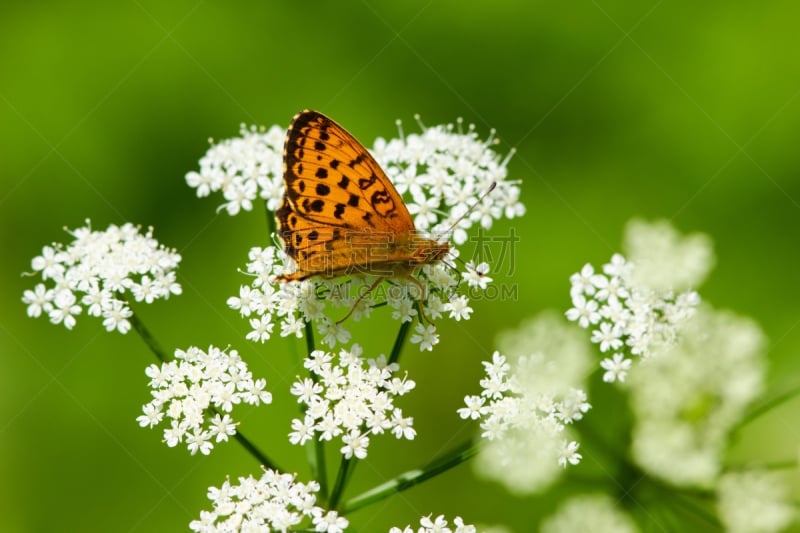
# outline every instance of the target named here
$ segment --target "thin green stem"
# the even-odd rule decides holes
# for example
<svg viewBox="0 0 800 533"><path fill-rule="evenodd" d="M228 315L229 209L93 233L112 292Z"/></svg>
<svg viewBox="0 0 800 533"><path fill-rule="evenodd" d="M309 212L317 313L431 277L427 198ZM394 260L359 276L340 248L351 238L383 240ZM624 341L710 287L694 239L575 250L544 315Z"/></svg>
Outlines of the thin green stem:
<svg viewBox="0 0 800 533"><path fill-rule="evenodd" d="M341 510L341 514L347 514L417 485L450 469L468 460L477 454L481 446L481 440L474 439L465 442L442 455L418 469L410 470L401 474L390 480L351 499L344 504Z"/></svg>
<svg viewBox="0 0 800 533"><path fill-rule="evenodd" d="M325 457L324 442L318 439L313 439L307 443L306 454L313 478L319 483L320 488L318 496L323 505L328 499L328 494L327 471ZM305 324L305 335L307 351L309 357L315 349L315 344L313 332L313 324L308 320ZM316 374L311 373L312 380L316 383L317 379Z"/></svg>
<svg viewBox="0 0 800 533"><path fill-rule="evenodd" d="M751 407L749 411L740 421L734 429L734 433L738 431L747 424L778 405L792 399L800 394L800 385L796 385L787 390L777 393L772 397L766 399Z"/></svg>
<svg viewBox="0 0 800 533"><path fill-rule="evenodd" d="M283 471L265 454L240 432L237 427L237 431L234 435L234 438L252 455L260 462L260 464L267 468L278 471Z"/></svg>
<svg viewBox="0 0 800 533"><path fill-rule="evenodd" d="M390 364L396 363L399 359L403 347L412 323L412 321L402 322L400 327L393 347L388 362Z"/></svg>
<svg viewBox="0 0 800 533"><path fill-rule="evenodd" d="M793 469L798 467L798 462L795 460L787 460L783 461L779 461L766 463L755 463L736 465L731 465L726 468L726 470L738 471L749 470L767 470L772 471Z"/></svg>
<svg viewBox="0 0 800 533"><path fill-rule="evenodd" d="M309 357L315 349L315 345L312 322L308 321L305 324L305 335L307 351Z"/></svg>
<svg viewBox="0 0 800 533"><path fill-rule="evenodd" d="M265 208L266 220L269 238L272 239L272 235L277 232L275 213L266 208L266 201L264 202Z"/></svg>
<svg viewBox="0 0 800 533"><path fill-rule="evenodd" d="M352 473L355 463L352 458L343 458L340 464L333 490L331 495L330 504L330 509L336 509L344 490L347 481Z"/></svg>
<svg viewBox="0 0 800 533"><path fill-rule="evenodd" d="M137 332L153 353L162 363L166 363L173 358L167 356L163 350L141 320L135 312L130 316L130 321L133 327Z"/></svg>

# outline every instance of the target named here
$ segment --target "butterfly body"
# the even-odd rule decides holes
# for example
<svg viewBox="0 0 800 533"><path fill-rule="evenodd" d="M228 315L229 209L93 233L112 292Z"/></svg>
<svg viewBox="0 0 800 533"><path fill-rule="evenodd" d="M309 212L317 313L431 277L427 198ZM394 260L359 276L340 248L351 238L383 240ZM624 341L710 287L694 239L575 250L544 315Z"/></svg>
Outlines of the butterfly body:
<svg viewBox="0 0 800 533"><path fill-rule="evenodd" d="M284 198L276 214L285 253L295 261L297 271L277 277L276 281L301 281L315 276L330 278L354 274L378 275L378 280L389 278L404 278L420 285L412 276L422 265L435 263L445 257L450 249L449 244L419 235L404 202L385 173L363 145L339 125L321 113L309 110L296 114L288 130L284 147Z"/></svg>

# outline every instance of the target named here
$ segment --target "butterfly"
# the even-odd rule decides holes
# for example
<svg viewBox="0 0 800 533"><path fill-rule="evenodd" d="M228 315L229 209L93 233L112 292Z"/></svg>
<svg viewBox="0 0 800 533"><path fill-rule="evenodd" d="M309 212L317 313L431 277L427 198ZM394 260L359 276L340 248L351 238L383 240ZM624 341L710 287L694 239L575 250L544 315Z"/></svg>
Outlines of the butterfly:
<svg viewBox="0 0 800 533"><path fill-rule="evenodd" d="M402 198L385 173L366 148L341 126L318 111L306 110L295 115L287 132L283 154L284 197L276 215L285 253L296 263L296 271L276 277L279 282L304 280L316 276L331 278L354 274L364 274L378 276L366 293L361 294L359 301L384 280L394 278L408 280L422 290L420 305L424 296L424 287L413 275L421 266L441 261L450 251L449 243L425 237L418 233Z"/></svg>

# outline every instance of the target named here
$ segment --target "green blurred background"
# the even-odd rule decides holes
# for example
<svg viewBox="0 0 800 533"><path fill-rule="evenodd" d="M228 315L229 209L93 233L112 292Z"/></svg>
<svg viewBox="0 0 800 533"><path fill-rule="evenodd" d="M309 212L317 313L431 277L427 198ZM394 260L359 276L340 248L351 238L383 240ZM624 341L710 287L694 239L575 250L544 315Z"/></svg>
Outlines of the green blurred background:
<svg viewBox="0 0 800 533"><path fill-rule="evenodd" d="M69 240L62 227L78 227L89 217L97 229L127 221L156 227L156 238L181 252L183 296L137 309L165 348L232 344L276 395L272 408L236 411L245 432L305 480L304 452L287 444L288 424L296 409L286 391L297 370L284 340L258 345L243 340L248 327L224 302L238 290L248 248L267 242L262 210L231 217L215 213L221 197L198 200L183 178L208 148L207 139L236 136L240 123L285 126L299 109L314 108L331 115L366 143L396 134L395 119L403 119L406 131L415 131L414 113L431 125L463 118L484 136L497 128L502 153L518 148L509 166L510 178L521 180L527 215L513 222L521 238L515 276L520 298L511 302L477 302L469 325L442 322L441 343L432 354L406 350L403 361L419 387L402 405L414 415L419 437L411 444L376 438L367 463L357 468L350 496L422 461L473 434L453 413L466 393L477 392L482 360L490 354L496 333L545 308L569 308L568 277L588 260L599 265L619 249L624 223L633 216L670 219L681 231L704 231L715 239L718 265L701 293L708 302L754 317L770 336L771 388L796 382L799 368L800 164L800 64L797 2L584 1L570 2L305 2L132 2L3 2L0 8L0 230L3 251L0 317L0 531L180 531L206 507L206 488L232 476L257 473L258 465L235 444L219 446L210 457L191 457L185 448L167 449L158 430L141 430L134 420L149 397L143 368L154 360L137 335L106 335L98 320L80 316L74 332L26 317L20 297L36 280L19 276L45 243ZM518 531L532 531L555 497L515 498L494 485L476 480L466 465L428 483L350 517L360 531L379 531L429 513L462 514L469 522L506 523ZM787 403L748 427L732 455L742 460L767 461L796 458L800 402ZM379 312L369 328L357 328L356 337L373 353L389 350L396 326ZM592 417L615 417L615 413L596 405Z"/></svg>

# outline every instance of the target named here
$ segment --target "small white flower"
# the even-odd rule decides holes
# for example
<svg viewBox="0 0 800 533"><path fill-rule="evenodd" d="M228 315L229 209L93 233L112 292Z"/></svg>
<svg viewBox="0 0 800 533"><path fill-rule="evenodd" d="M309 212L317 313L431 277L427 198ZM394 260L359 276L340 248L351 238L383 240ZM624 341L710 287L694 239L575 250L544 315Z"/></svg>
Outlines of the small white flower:
<svg viewBox="0 0 800 533"><path fill-rule="evenodd" d="M566 312L566 317L571 321L578 321L580 327L587 328L591 324L596 324L602 317L598 310L598 303L594 300L588 300L582 295L573 295L573 307Z"/></svg>
<svg viewBox="0 0 800 533"><path fill-rule="evenodd" d="M418 323L415 327L415 334L411 335L410 342L413 344L419 344L420 351L427 350L432 351L434 345L438 344L439 338L435 326L431 324L425 327L422 323Z"/></svg>
<svg viewBox="0 0 800 533"><path fill-rule="evenodd" d="M623 354L619 353L615 353L612 358L606 358L601 361L601 367L606 371L603 376L603 382L613 383L614 381L624 382L633 360L625 358Z"/></svg>

